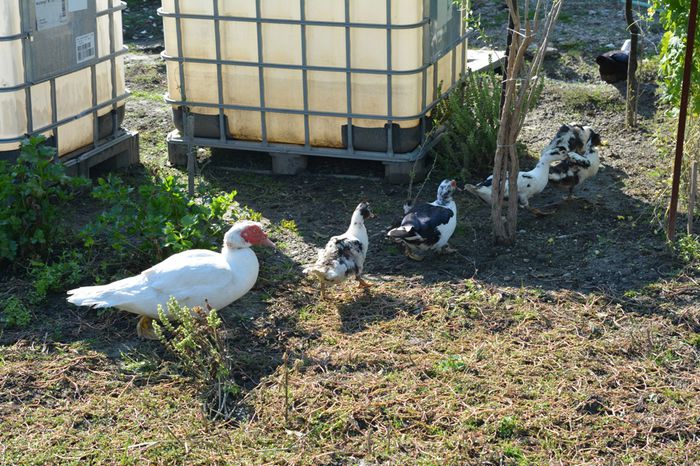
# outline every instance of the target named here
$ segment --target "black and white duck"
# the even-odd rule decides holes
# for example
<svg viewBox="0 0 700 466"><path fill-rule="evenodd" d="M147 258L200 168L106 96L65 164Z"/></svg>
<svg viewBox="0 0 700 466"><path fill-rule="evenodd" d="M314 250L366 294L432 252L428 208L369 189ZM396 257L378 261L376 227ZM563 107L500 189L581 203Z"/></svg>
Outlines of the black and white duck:
<svg viewBox="0 0 700 466"><path fill-rule="evenodd" d="M547 148L543 151L537 164L532 170L525 172L519 172L517 182L517 191L518 201L520 205L536 214L541 215L546 213L535 208L531 208L529 204L530 199L544 190L549 180L548 175L551 163L557 161L564 160L567 156L567 151L562 148L556 147L551 148ZM492 202L492 186L493 176L491 175L484 181L476 185L467 184L464 189L470 192L491 206ZM506 179L506 185L505 197L507 200L509 192L508 182Z"/></svg>
<svg viewBox="0 0 700 466"><path fill-rule="evenodd" d="M631 42L628 38L624 43L621 50L609 51L597 56L596 61L599 66L599 71L601 79L606 82L611 84L626 81L628 68L629 56L631 48Z"/></svg>
<svg viewBox="0 0 700 466"><path fill-rule="evenodd" d="M426 254L432 251L444 253L455 252L447 244L455 230L457 222L457 208L452 196L457 188L456 180L443 180L438 188L436 201L429 203L423 203L413 206L404 205L404 216L399 226L388 231L387 238L403 246L405 255L414 260L423 260Z"/></svg>
<svg viewBox="0 0 700 466"><path fill-rule="evenodd" d="M550 167L549 180L552 185L560 189L569 191L565 199L574 199L573 190L585 181L598 173L600 166L600 157L596 147L604 145L599 135L591 127L574 125L570 126L564 125L559 131L551 144L565 143L568 148L574 148L569 150L568 157ZM580 146L584 150L577 150Z"/></svg>
<svg viewBox="0 0 700 466"><path fill-rule="evenodd" d="M599 134L594 131L592 127L574 123L570 124L565 124L560 127L555 135L543 151L561 150L567 152L574 152L582 155L585 151L586 145L590 139L594 139L594 145L601 145L605 144L601 140Z"/></svg>
<svg viewBox="0 0 700 466"><path fill-rule="evenodd" d="M351 277L355 277L361 287L366 288L370 286L362 277L364 265L369 245L369 240L365 220L374 217L367 202L361 202L353 212L350 224L346 232L341 235L331 237L324 249L318 249L318 258L315 263L304 268L303 273L311 278L319 281L321 286L321 297L325 296L326 283L339 283Z"/></svg>

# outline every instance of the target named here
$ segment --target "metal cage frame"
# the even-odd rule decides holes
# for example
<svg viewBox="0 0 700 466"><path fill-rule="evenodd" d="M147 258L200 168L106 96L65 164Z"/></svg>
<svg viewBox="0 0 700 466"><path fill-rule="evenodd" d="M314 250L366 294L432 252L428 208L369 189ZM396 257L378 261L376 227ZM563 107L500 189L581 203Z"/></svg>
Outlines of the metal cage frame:
<svg viewBox="0 0 700 466"><path fill-rule="evenodd" d="M128 53L128 47L124 46L116 51L114 42L115 26L114 14L127 8L126 1L121 1L119 5L110 7L96 13L96 18L109 15L110 51L106 56L92 58L88 64L74 65L48 77L35 80L32 76L29 42L37 28L31 23L28 7L23 1L19 8L22 32L16 35L0 37L0 41L22 40L22 53L24 69L24 83L12 87L0 88L0 93L14 92L24 89L25 95L28 135L41 134L52 131L52 146L59 148L59 127L89 115L93 114L93 139L92 148L75 158L71 158L72 154L81 153L81 149L62 157L56 152L55 161L68 157L64 164L68 166L75 165L102 151L133 137L133 133L119 131L117 114L119 103L126 100L131 95L128 91L120 95L117 94L117 75L116 58ZM74 115L58 120L57 111L56 80L67 75L87 68L91 69L92 106ZM50 82L50 94L52 109L51 124L38 128L34 128L32 109L32 86ZM112 92L111 99L99 104L97 102L97 65L110 61ZM110 137L100 140L98 110L112 106L112 128ZM0 144L21 142L26 136L0 139ZM95 49L99 51L99 35L95 34Z"/></svg>
<svg viewBox="0 0 700 466"><path fill-rule="evenodd" d="M164 18L175 18L178 57L171 56L162 51L161 56L167 62L177 62L180 84L181 100L174 100L168 93L164 100L174 108L182 107L184 131L171 133L166 141L170 144L300 155L310 155L389 162L412 162L422 157L436 143L436 138L429 138L429 122L428 115L456 84L458 76L466 70L457 70L457 53L453 53L459 45L463 45L462 67L467 68L467 47L468 29L464 19L465 11L461 11L459 37L438 53L425 59L422 66L413 70L394 70L392 64L393 41L392 34L394 30L430 27L430 17L415 24L397 25L391 23L392 1L386 0L387 24L357 23L350 20L350 0L345 0L345 20L341 22L306 20L306 0L300 0L300 20L264 18L261 13L261 0L255 0L256 18L246 17L223 16L219 14L218 0L213 0L213 15L180 13L180 0L174 0L174 13L167 13L160 7L157 14ZM306 30L307 26L325 26L345 29L346 63L344 67L312 66L308 64ZM308 75L309 71L319 71L345 73L347 112L314 111L309 108L309 86ZM264 61L263 24L279 24L300 26L301 36L301 65L268 63ZM269 107L265 101L265 83L264 70L273 68L301 71L303 90L303 109L289 109ZM256 23L257 29L258 58L257 62L222 60L220 23L227 21ZM353 68L351 54L352 49L351 32L354 28L375 29L385 29L387 36L387 69L369 69ZM371 74L387 76L387 115L369 115L354 113L352 107L352 74ZM260 90L260 106L251 106L224 103L223 65L257 67ZM216 59L191 58L184 56L181 19L214 20L215 47ZM186 78L184 68L185 63L197 63L217 66L218 103L189 101L186 94ZM398 116L393 115L393 76L412 75L420 73L423 78L421 111L418 115ZM309 120L310 116L342 118L347 120L347 147L343 149L314 146L310 144L310 125ZM267 135L266 113L302 115L304 119L304 145L269 142ZM262 142L227 138L225 110L239 110L259 112L261 116L261 128ZM386 152L378 152L355 149L353 142L353 123L355 119L376 120L385 121L387 148ZM192 107L198 107L218 109L219 138L196 137L185 122ZM420 120L420 143L411 153L395 153L393 135L397 122ZM451 69L453 86L439 93L438 70L438 61L452 52ZM436 97L432 102L428 102L427 76L430 67L434 67L433 82Z"/></svg>

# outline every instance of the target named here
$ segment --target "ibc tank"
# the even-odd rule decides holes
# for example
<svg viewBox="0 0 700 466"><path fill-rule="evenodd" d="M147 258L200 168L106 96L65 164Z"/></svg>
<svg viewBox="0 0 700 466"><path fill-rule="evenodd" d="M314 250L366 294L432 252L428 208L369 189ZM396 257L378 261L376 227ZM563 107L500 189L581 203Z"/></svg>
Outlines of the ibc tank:
<svg viewBox="0 0 700 466"><path fill-rule="evenodd" d="M117 132L123 118L126 95L123 54L127 51L123 44L121 12L127 4L118 0L1 0L0 5L0 127L0 158L11 158L17 155L20 142L26 134L43 134L49 139L49 144L56 146L60 157L67 159L79 149L96 147L101 139Z"/></svg>
<svg viewBox="0 0 700 466"><path fill-rule="evenodd" d="M175 125L183 133L183 112L194 116L194 142L199 145L372 159L384 161L417 158L430 121L426 118L440 96L452 86L466 69L466 34L464 13L449 0L163 0L159 14L163 17L168 85L167 101L172 105Z"/></svg>

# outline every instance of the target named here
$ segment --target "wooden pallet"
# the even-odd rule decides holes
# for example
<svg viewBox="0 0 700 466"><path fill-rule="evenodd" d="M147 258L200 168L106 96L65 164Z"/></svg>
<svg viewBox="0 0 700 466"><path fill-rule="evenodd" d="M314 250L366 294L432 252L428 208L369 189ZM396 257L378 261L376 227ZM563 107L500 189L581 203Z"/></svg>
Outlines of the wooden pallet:
<svg viewBox="0 0 700 466"><path fill-rule="evenodd" d="M88 177L93 175L95 170L104 171L109 171L127 167L140 163L139 148L139 136L137 132L122 130L115 139L100 141L98 147L87 152L68 154L70 155L60 158L66 169L67 174L74 176L78 175Z"/></svg>

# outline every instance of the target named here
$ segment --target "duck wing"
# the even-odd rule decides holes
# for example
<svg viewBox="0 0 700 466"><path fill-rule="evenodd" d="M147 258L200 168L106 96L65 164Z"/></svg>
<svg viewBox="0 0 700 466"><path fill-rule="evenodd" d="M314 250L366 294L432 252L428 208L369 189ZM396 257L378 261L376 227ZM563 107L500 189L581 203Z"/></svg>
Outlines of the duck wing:
<svg viewBox="0 0 700 466"><path fill-rule="evenodd" d="M489 188L492 186L493 179L493 175L489 175L485 180L480 183L476 185L476 188L480 188L484 187Z"/></svg>
<svg viewBox="0 0 700 466"><path fill-rule="evenodd" d="M145 278L145 284L158 293L170 296L181 296L177 299L186 299L199 294L205 290L221 289L230 285L232 278L230 266L221 254L212 251L202 250L191 250L174 255L140 274Z"/></svg>
<svg viewBox="0 0 700 466"><path fill-rule="evenodd" d="M575 177L578 171L592 167L591 166L591 161L584 156L574 153L570 153L569 157L552 165L550 168L549 177L550 181L558 182L566 179Z"/></svg>
<svg viewBox="0 0 700 466"><path fill-rule="evenodd" d="M438 229L441 225L446 225L455 214L452 210L446 207L426 203L414 207L404 218L400 227L392 230L388 234L389 237L405 241L410 244L413 243L418 244L422 243L435 244L440 238L440 233Z"/></svg>
<svg viewBox="0 0 700 466"><path fill-rule="evenodd" d="M315 275L323 279L333 281L338 281L344 279L349 274L357 273L362 269L366 252L365 247L360 240L354 237L346 235L333 236L326 245L324 249L319 251L319 256L316 263L305 268L304 273Z"/></svg>
<svg viewBox="0 0 700 466"><path fill-rule="evenodd" d="M359 239L347 237L345 238L340 238L336 239L335 246L339 260L346 265L349 271L356 271L362 268L364 261L366 252L362 243Z"/></svg>
<svg viewBox="0 0 700 466"><path fill-rule="evenodd" d="M598 56L596 60L599 65L601 62L627 64L630 56L626 53L621 51L614 51L612 52L607 52Z"/></svg>
<svg viewBox="0 0 700 466"><path fill-rule="evenodd" d="M175 297L181 304L189 306L200 304L204 298L214 299L218 301L219 295L226 294L233 286L234 277L228 264L222 255L212 251L200 250L191 250L174 255L139 274L105 285L84 287L68 291L68 301L77 305L100 307L114 307L138 314L146 315L157 318L157 304L165 305L171 296Z"/></svg>

